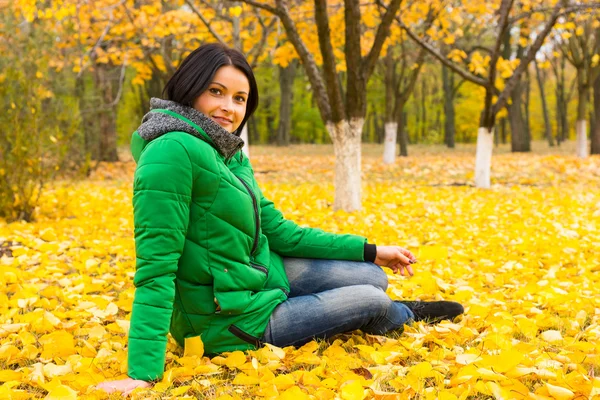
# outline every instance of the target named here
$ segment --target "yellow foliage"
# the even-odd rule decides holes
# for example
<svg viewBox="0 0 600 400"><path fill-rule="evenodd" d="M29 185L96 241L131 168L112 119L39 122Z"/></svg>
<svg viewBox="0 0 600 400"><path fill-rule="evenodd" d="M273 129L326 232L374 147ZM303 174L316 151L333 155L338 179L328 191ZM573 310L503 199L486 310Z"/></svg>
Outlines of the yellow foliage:
<svg viewBox="0 0 600 400"><path fill-rule="evenodd" d="M393 299L460 300L467 308L464 317L434 325L412 324L400 335L346 334L326 343L311 342L300 348L267 346L246 353L237 351L211 358L205 357L200 337L188 338L183 350L169 337L165 376L152 390L136 393L137 398L192 398L371 399L421 398L425 399L494 398L591 398L600 395L600 380L597 376L600 359L600 303L596 289L600 283L597 249L600 245L600 159L528 154L495 154L490 191L452 184L470 182L474 157L469 153L425 154L400 160L388 167L381 164L379 157L363 157L365 179L363 211L354 213L333 212L333 156L284 154L256 148L252 158L257 177L266 195L273 199L286 216L302 225L317 226L329 231L362 234L376 244L402 244L419 256L412 279L389 274L389 294ZM100 166L86 182L57 182L41 197L38 222L0 224L0 398L104 398L90 386L105 380L123 378L127 371L127 336L134 287L132 281L135 259L131 212L132 162Z"/></svg>

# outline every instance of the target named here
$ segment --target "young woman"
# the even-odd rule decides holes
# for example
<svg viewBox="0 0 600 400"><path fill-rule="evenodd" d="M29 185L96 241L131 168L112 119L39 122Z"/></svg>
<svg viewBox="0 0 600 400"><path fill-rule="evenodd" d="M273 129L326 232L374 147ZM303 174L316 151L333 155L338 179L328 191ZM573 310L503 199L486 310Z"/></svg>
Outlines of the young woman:
<svg viewBox="0 0 600 400"><path fill-rule="evenodd" d="M101 383L98 388L128 393L137 387L148 387L163 375L168 331L181 346L188 337L201 336L206 353L253 349L267 342L278 346L301 345L315 338L323 338L358 329L376 335L399 329L411 321L453 318L463 312L462 305L452 302L394 302L386 295L387 277L378 265L390 268L396 273L412 275L411 263L417 261L410 251L397 246L376 246L357 235L327 233L319 229L301 227L286 219L261 192L248 159L240 150L244 144L238 135L258 104L257 85L252 71L241 52L216 44L207 44L197 49L184 60L164 89L169 100L151 99L151 109L132 138L132 152L137 163L133 197L136 255L135 294L129 335L127 379Z"/></svg>

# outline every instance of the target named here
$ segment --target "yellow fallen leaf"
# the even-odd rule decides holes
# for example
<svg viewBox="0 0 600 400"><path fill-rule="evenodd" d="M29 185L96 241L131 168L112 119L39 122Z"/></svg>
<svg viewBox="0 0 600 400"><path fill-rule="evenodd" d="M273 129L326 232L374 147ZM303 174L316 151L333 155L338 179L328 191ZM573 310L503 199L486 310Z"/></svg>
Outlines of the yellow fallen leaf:
<svg viewBox="0 0 600 400"><path fill-rule="evenodd" d="M279 400L308 400L311 398L297 386L294 386L288 389L279 396Z"/></svg>
<svg viewBox="0 0 600 400"><path fill-rule="evenodd" d="M289 375L278 375L273 379L273 383L279 391L283 391L295 385L296 383L293 377Z"/></svg>
<svg viewBox="0 0 600 400"><path fill-rule="evenodd" d="M491 370L484 368L478 368L477 371L478 376L483 379L486 380L502 381L507 379L504 375L496 373Z"/></svg>
<svg viewBox="0 0 600 400"><path fill-rule="evenodd" d="M491 369L495 372L500 373L504 373L512 369L518 365L524 359L524 355L518 351L510 349L501 352L501 354L494 356L485 357L481 363L477 364L490 369Z"/></svg>
<svg viewBox="0 0 600 400"><path fill-rule="evenodd" d="M571 399L576 395L571 390L558 386L552 385L548 383L545 384L549 394L555 399L560 400L567 400Z"/></svg>
<svg viewBox="0 0 600 400"><path fill-rule="evenodd" d="M257 385L260 383L260 379L257 377L253 377L249 376L242 372L240 372L234 378L232 383L235 385Z"/></svg>
<svg viewBox="0 0 600 400"><path fill-rule="evenodd" d="M47 400L76 400L78 396L77 392L69 387L61 384L56 386L50 390L48 394L44 399Z"/></svg>
<svg viewBox="0 0 600 400"><path fill-rule="evenodd" d="M73 372L71 365L68 363L64 365L60 366L53 363L43 365L43 371L44 375L48 378L53 378L57 376L65 375Z"/></svg>
<svg viewBox="0 0 600 400"><path fill-rule="evenodd" d="M276 346L266 343L265 346L274 354L280 359L286 358L285 357L285 351L282 349Z"/></svg>
<svg viewBox="0 0 600 400"><path fill-rule="evenodd" d="M297 363L300 363L312 365L318 365L321 363L321 359L316 355L311 353L307 353L303 352L297 357L293 360Z"/></svg>
<svg viewBox="0 0 600 400"><path fill-rule="evenodd" d="M355 380L350 383L343 385L340 390L341 394L341 398L344 400L363 400L366 396L365 391L362 385L359 380Z"/></svg>
<svg viewBox="0 0 600 400"><path fill-rule="evenodd" d="M182 395L188 391L191 387L191 385L184 385L182 386L181 386L171 390L169 393L170 395L174 396L178 396Z"/></svg>
<svg viewBox="0 0 600 400"><path fill-rule="evenodd" d="M470 364L474 362L482 360L482 358L477 354L467 353L463 353L465 354L460 354L456 356L456 363L461 365L465 365Z"/></svg>
<svg viewBox="0 0 600 400"><path fill-rule="evenodd" d="M246 356L243 352L239 351L234 351L229 354L225 360L225 364L228 368L232 369L241 367L242 365L246 363Z"/></svg>
<svg viewBox="0 0 600 400"><path fill-rule="evenodd" d="M563 340L563 338L560 332L556 330L548 330L541 333L540 337L544 340L548 342L553 343L558 342Z"/></svg>
<svg viewBox="0 0 600 400"><path fill-rule="evenodd" d="M446 390L442 390L436 394L437 400L458 400L458 397L454 394L451 392Z"/></svg>
<svg viewBox="0 0 600 400"><path fill-rule="evenodd" d="M434 245L426 245L420 247L419 250L418 257L417 255L418 260L426 261L431 260L437 260L439 261L448 259L448 250L446 247Z"/></svg>
<svg viewBox="0 0 600 400"><path fill-rule="evenodd" d="M185 338L184 345L184 357L196 356L201 357L204 355L204 345L202 341L200 336L191 337ZM244 359L245 362L245 356Z"/></svg>
<svg viewBox="0 0 600 400"><path fill-rule="evenodd" d="M0 382L17 381L18 381L22 378L23 374L22 372L11 370L0 370Z"/></svg>

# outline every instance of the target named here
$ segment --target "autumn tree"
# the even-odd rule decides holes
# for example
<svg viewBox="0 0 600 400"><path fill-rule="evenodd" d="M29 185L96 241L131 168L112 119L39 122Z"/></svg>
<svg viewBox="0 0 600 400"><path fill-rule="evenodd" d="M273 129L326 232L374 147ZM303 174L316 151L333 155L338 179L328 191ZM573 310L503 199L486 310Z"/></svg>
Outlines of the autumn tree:
<svg viewBox="0 0 600 400"><path fill-rule="evenodd" d="M594 129L592 132L591 149L591 155L600 155L600 76L597 76L593 88L594 109L594 113L595 123Z"/></svg>
<svg viewBox="0 0 600 400"><path fill-rule="evenodd" d="M584 158L588 156L587 137L587 123L588 117L587 113L591 89L596 79L600 74L600 23L598 19L599 13L580 12L571 14L573 21L563 24L561 36L563 40L561 47L563 55L575 68L577 72L577 85L578 101L576 127L577 141L577 156Z"/></svg>
<svg viewBox="0 0 600 400"><path fill-rule="evenodd" d="M552 127L550 122L549 111L547 102L545 94L544 83L546 80L547 73L541 71L539 64L536 59L534 64L538 86L540 92L541 104L544 121L544 131L546 139L550 147L554 146L554 142L552 132Z"/></svg>
<svg viewBox="0 0 600 400"><path fill-rule="evenodd" d="M264 15L258 10L254 10L249 7L244 11L242 2L236 1L221 1L203 0L198 3L192 0L185 0L186 4L198 18L205 25L213 40L227 46L235 48L245 54L251 67L255 68L260 60L266 57L265 50L268 44L274 45L273 32L277 18L269 15ZM241 133L241 137L244 141L244 152L249 156L248 124L246 124ZM213 16L209 19L205 14L207 10Z"/></svg>
<svg viewBox="0 0 600 400"><path fill-rule="evenodd" d="M412 48L405 33L394 24L383 61L385 71L384 75L385 97L385 121L384 126L385 134L383 160L384 164L393 164L395 160L397 139L399 142L400 148L399 155L408 156L408 136L405 129L404 112L405 105L413 93L416 82L425 60L426 51L421 48L417 50ZM423 29L428 30L432 24L438 11L433 6L423 7L419 3L415 3L401 13L411 15L413 21L423 20Z"/></svg>
<svg viewBox="0 0 600 400"><path fill-rule="evenodd" d="M561 142L567 140L569 135L568 118L567 114L568 106L575 90L576 79L573 79L572 82L568 82L567 71L567 61L560 50L560 43L563 41L559 34L552 34L550 45L552 46L549 51L544 51L542 54L552 73L554 86L555 104L556 143L560 146Z"/></svg>
<svg viewBox="0 0 600 400"><path fill-rule="evenodd" d="M516 10L514 0L503 0L495 3L484 3L477 1L469 1L452 4L452 10L463 6L468 13L480 18L494 14L494 23L485 23L494 29L487 34L492 36L491 46L478 47L471 49L468 53L463 49L455 48L446 58L430 40L417 34L398 16L399 21L410 37L442 63L463 78L485 89L485 95L483 101L483 109L480 115L475 166L475 183L477 187L489 188L493 140L493 131L498 113L507 105L512 93L559 18L584 6L572 4L568 1L560 1L549 7L545 1L528 2L526 7ZM523 57L517 61L502 58L502 44L508 28L518 22L529 27L532 33L528 38L520 37L520 45L523 49ZM454 32L447 32L447 35L456 36Z"/></svg>
<svg viewBox="0 0 600 400"><path fill-rule="evenodd" d="M401 41L399 46L392 47L388 47L386 55L384 59L385 63L385 90L386 94L385 121L385 136L383 160L385 164L393 164L395 161L396 149L396 143L399 139L400 151L400 156L408 156L408 139L404 119L404 109L405 105L414 91L414 87L424 62L425 51L420 49L415 56L413 52L407 51L407 45L406 41ZM411 60L411 54L414 55Z"/></svg>
<svg viewBox="0 0 600 400"><path fill-rule="evenodd" d="M116 110L124 90L125 73L130 70L134 74L130 79L139 95L140 114L147 112L149 97L160 96L165 83L188 52L199 46L208 36L207 28L190 12L183 8L184 1L163 2L157 0L131 1L119 0L101 0L93 2L82 2L75 0L57 0L52 2L52 6L38 11L53 20L56 33L61 39L57 45L61 49L60 68L69 68L78 74L78 93L86 126L87 150L98 160L114 161L116 157Z"/></svg>
<svg viewBox="0 0 600 400"><path fill-rule="evenodd" d="M366 113L366 85L373 72L394 18L399 8L401 0L390 0L386 11L378 24L372 22L379 10L373 5L361 5L358 0L346 0L342 3L314 0L314 9L306 9L303 15L310 15L314 22L317 32L318 50L302 36L303 31L310 30L305 21L295 20L290 12L290 2L282 0L267 3L251 0L243 0L248 4L265 10L279 17L288 38L298 54L310 82L322 118L333 141L336 160L335 173L335 193L334 208L349 211L361 209L361 135ZM338 21L338 27L344 30L343 44L333 40L340 31L330 29L332 19ZM343 87L338 73L342 66L338 60L343 56L345 60L344 66L346 83ZM317 66L316 55L322 60L322 69ZM343 21L339 16L338 12L343 12ZM298 9L305 4L295 5ZM363 12L367 19L363 20Z"/></svg>
<svg viewBox="0 0 600 400"><path fill-rule="evenodd" d="M3 54L0 60L0 101L3 110L0 121L3 128L0 132L0 219L29 221L33 219L40 195L58 171L73 167L78 158L72 151L79 141L80 123L76 99L72 95L73 74L57 73L52 67L56 59L60 57L59 51L53 45L56 39L50 32L48 21L38 15L35 9L28 4L13 3L0 13L0 50Z"/></svg>

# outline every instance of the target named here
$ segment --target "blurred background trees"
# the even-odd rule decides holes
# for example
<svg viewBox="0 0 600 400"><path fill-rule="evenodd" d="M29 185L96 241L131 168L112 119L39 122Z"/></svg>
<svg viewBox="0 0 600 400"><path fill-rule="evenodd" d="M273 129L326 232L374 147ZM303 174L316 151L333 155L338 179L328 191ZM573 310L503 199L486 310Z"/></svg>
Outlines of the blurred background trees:
<svg viewBox="0 0 600 400"><path fill-rule="evenodd" d="M254 0L250 1L180 0L166 2L155 0L0 0L0 87L4 109L0 139L0 210L8 218L30 218L38 192L59 170L87 174L100 162L118 162L118 149L127 145L131 134L147 110L150 97L160 97L163 86L184 57L202 43L219 41L242 50L254 67L259 84L261 103L248 125L249 144L333 143L326 107L338 108L340 115L362 117L361 142L389 143L383 160L392 164L395 155L408 156L411 144L445 144L451 150L456 144L476 142L483 119L495 144L510 143L514 152L529 152L532 140L544 140L559 147L565 140L577 140L579 157L600 153L600 14L597 0L460 1L456 0L401 1L370 75L364 82L365 101L351 98L355 60L347 65L348 58L366 59L392 0L358 2L360 21L347 17L346 8L355 1ZM340 104L319 94L314 74L322 74L332 95L338 92ZM360 37L358 53L346 48L348 20ZM317 16L329 23L328 48L319 33ZM280 16L287 15L298 36L293 39ZM297 52L300 41L305 47L304 59ZM541 44L535 42L550 27ZM480 118L486 106L489 111L486 118Z"/></svg>

